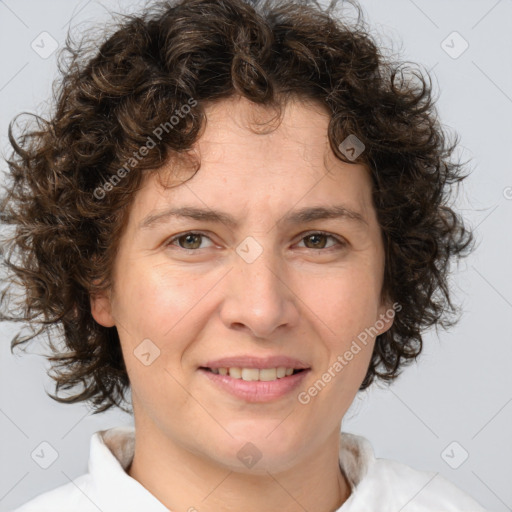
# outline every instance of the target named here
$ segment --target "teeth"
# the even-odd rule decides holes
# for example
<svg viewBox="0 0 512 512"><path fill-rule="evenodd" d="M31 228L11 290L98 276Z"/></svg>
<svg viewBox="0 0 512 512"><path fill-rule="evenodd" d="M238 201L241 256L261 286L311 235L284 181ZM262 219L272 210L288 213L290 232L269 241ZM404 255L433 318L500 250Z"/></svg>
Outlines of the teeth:
<svg viewBox="0 0 512 512"><path fill-rule="evenodd" d="M283 367L259 369L255 368L243 368L233 367L231 368L225 368L211 369L212 373L223 375L228 375L233 378L237 379L241 379L245 381L271 381L292 375L295 369Z"/></svg>
<svg viewBox="0 0 512 512"><path fill-rule="evenodd" d="M242 369L241 370L241 376L242 380L249 381L255 381L259 380L259 374L261 372L257 369L251 368L244 368ZM230 376L233 374L231 373L233 369L230 369Z"/></svg>
<svg viewBox="0 0 512 512"><path fill-rule="evenodd" d="M229 368L229 370L228 371L230 376L237 379L241 379L242 377L242 372L240 368Z"/></svg>
<svg viewBox="0 0 512 512"><path fill-rule="evenodd" d="M277 378L277 369L275 368L269 368L271 369L266 369L256 370L257 373L259 373L259 380L262 381L269 381L276 380Z"/></svg>

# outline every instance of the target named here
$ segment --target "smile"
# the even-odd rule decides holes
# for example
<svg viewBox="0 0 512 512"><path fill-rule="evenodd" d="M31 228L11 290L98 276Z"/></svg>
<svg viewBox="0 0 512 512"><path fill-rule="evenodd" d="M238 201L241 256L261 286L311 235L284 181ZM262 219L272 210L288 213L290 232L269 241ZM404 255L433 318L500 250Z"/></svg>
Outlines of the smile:
<svg viewBox="0 0 512 512"><path fill-rule="evenodd" d="M303 369L286 368L281 366L276 368L264 368L260 369L256 368L243 368L235 367L227 368L223 367L219 368L204 368L208 371L210 371L215 374L226 375L234 379L241 379L245 381L272 381L286 377L302 371Z"/></svg>
<svg viewBox="0 0 512 512"><path fill-rule="evenodd" d="M292 392L298 388L311 369L296 369L283 367L259 369L253 368L224 367L215 369L200 366L199 372L207 378L209 383L217 389L246 402L259 403L275 401L281 398L293 396Z"/></svg>

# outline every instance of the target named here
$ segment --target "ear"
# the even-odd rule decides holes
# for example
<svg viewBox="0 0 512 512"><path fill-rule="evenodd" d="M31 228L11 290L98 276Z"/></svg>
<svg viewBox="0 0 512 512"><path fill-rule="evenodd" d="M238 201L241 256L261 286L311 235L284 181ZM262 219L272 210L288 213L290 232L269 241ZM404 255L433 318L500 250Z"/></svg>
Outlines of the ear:
<svg viewBox="0 0 512 512"><path fill-rule="evenodd" d="M388 331L392 326L396 315L403 307L397 302L392 303L391 300L384 300L381 304L379 311L379 315L377 319L375 325L378 330L378 336Z"/></svg>
<svg viewBox="0 0 512 512"><path fill-rule="evenodd" d="M115 324L114 319L112 315L112 307L110 291L96 294L90 296L90 301L91 311L92 315L96 322L105 327L113 327Z"/></svg>

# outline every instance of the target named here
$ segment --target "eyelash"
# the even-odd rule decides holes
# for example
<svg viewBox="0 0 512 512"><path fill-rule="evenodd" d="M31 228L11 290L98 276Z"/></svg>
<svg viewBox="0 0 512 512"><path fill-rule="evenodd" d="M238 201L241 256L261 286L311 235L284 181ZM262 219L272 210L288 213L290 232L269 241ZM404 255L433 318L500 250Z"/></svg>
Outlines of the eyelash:
<svg viewBox="0 0 512 512"><path fill-rule="evenodd" d="M337 243L339 249L344 247L348 244L341 239L327 232L321 231L311 231L302 235L301 241L313 235L322 235L332 239ZM211 241L210 237L206 234L202 232L198 231L191 231L183 233L174 236L166 242L165 241L165 246L172 246L174 242L180 238L184 237L188 235L200 235L207 238ZM331 250L336 250L336 246L331 247L318 249L305 248L308 250L317 252L320 251L327 252ZM186 249L181 247L175 246L179 250L189 253L199 252L202 249Z"/></svg>

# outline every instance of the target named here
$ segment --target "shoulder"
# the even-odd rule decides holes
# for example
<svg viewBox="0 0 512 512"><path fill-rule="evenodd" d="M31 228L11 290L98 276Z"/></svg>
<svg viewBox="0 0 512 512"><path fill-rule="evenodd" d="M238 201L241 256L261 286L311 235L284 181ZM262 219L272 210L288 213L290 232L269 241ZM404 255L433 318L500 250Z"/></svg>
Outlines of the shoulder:
<svg viewBox="0 0 512 512"><path fill-rule="evenodd" d="M343 447L340 453L340 461L352 486L352 494L339 512L349 512L377 508L382 512L395 512L399 510L406 512L483 512L486 510L467 494L438 473L418 470L400 462L388 459L376 458L370 443L363 437L352 434L342 433L342 440Z"/></svg>
<svg viewBox="0 0 512 512"><path fill-rule="evenodd" d="M18 508L10 512L69 512L71 509L74 512L98 512L98 507L91 501L87 497L90 484L89 474L81 476L70 482L54 489L38 495Z"/></svg>
<svg viewBox="0 0 512 512"><path fill-rule="evenodd" d="M379 480L388 484L397 502L404 512L423 512L432 511L455 512L485 512L485 509L466 493L438 473L417 470L405 464L386 459L376 459L372 469L372 475Z"/></svg>

